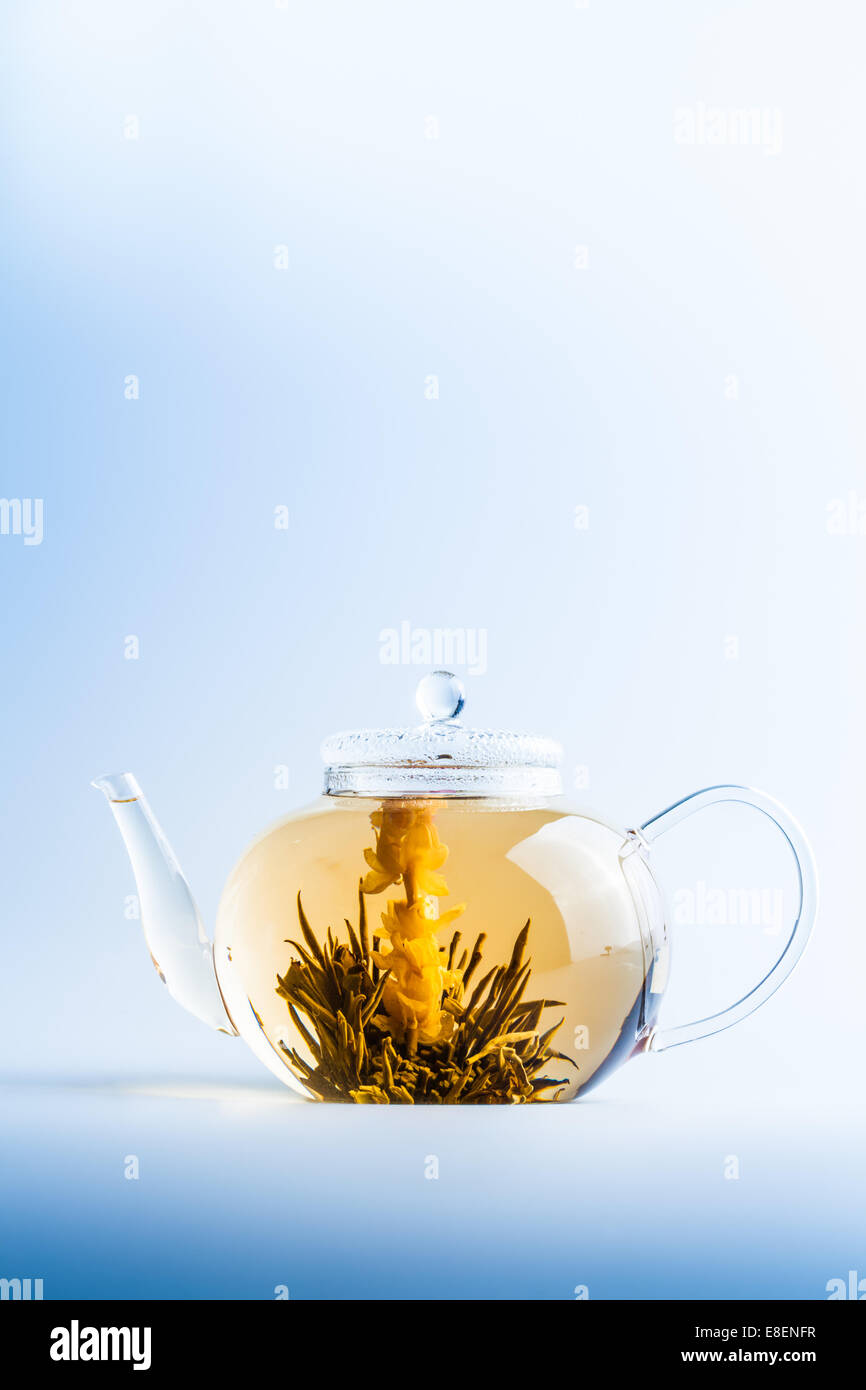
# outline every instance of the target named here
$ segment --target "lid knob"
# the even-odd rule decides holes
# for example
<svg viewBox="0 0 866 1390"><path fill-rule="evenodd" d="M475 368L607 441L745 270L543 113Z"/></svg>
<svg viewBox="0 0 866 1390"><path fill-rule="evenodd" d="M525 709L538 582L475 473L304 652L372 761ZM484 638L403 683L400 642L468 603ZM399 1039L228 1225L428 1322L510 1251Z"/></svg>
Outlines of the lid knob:
<svg viewBox="0 0 866 1390"><path fill-rule="evenodd" d="M416 695L416 704L424 718L429 721L440 721L456 718L462 710L465 702L465 690L463 684L452 672L437 670L423 677L417 686Z"/></svg>

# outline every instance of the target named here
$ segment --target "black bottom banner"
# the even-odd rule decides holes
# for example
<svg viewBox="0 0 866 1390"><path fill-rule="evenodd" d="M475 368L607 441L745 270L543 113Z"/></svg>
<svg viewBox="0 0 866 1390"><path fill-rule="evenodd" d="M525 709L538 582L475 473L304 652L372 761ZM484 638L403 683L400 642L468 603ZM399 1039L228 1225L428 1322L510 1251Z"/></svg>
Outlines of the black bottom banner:
<svg viewBox="0 0 866 1390"><path fill-rule="evenodd" d="M855 1367L865 1326L858 1311L834 1302L577 1302L550 1305L468 1302L463 1315L444 1302L442 1315L431 1320L409 1303L353 1302L32 1302L11 1300L0 1305L4 1363L22 1373L93 1377L110 1368L113 1374L188 1372L196 1375L263 1377L270 1373L327 1373L329 1380L365 1359L372 1375L386 1375L386 1364L427 1380L441 1375L447 1362L456 1355L464 1375L476 1343L478 1366L488 1375L492 1362L519 1349L546 1360L555 1355L562 1374L573 1355L575 1375L588 1358L613 1372L688 1369L716 1366L810 1367L824 1374ZM459 1351L452 1338L459 1331Z"/></svg>

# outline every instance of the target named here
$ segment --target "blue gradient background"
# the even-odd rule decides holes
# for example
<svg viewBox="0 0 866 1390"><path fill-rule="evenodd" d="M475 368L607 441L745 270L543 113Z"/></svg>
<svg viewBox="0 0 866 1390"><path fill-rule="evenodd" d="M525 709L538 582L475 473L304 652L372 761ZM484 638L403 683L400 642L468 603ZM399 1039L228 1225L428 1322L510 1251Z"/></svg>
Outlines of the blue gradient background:
<svg viewBox="0 0 866 1390"><path fill-rule="evenodd" d="M827 1279L866 1269L864 1217L862 832L864 536L829 534L827 504L865 488L862 24L855 6L772 3L411 4L141 3L10 4L2 13L3 497L44 497L44 543L1 535L3 690L0 1275L44 1277L46 1296L269 1297L280 1282L296 1297L567 1297L583 1282L593 1297L823 1297ZM207 1033L162 991L123 900L134 889L116 832L89 778L122 767L140 777L211 923L230 866L254 832L319 790L318 741L338 726L408 721L419 670L380 663L379 632L401 623L487 631L488 671L466 677L472 721L548 731L591 776L579 799L621 823L639 821L697 786L735 780L763 787L791 806L812 838L823 881L820 925L798 972L762 1012L717 1039L631 1064L588 1101L558 1111L379 1113L294 1105L239 1043ZM728 808L682 827L656 850L662 883L791 886L789 868L770 833ZM762 931L705 929L677 934L667 1022L713 1011L746 989L779 947ZM677 145L672 112L699 103L780 109L782 150ZM123 1181L127 1153L140 1155L141 1181ZM440 1156L440 1181L423 1180L425 1155ZM741 1180L723 1181L726 1155L739 1155ZM274 790L275 765L289 765L290 790ZM140 638L140 660L123 660L126 635ZM289 531L274 530L275 506L289 507ZM127 115L140 118L140 139L122 138ZM575 506L590 507L589 530L574 529ZM140 377L140 400L123 398L129 373Z"/></svg>

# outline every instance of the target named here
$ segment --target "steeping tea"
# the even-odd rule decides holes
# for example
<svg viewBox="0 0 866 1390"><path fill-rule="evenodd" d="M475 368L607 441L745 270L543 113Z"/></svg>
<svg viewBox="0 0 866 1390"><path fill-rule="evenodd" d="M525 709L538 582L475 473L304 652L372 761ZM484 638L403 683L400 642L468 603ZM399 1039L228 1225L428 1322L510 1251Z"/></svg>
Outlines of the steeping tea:
<svg viewBox="0 0 866 1390"><path fill-rule="evenodd" d="M811 851L795 821L770 798L742 787L715 787L696 793L632 831L613 826L561 802L557 746L543 738L464 727L462 687L450 673L438 672L422 681L417 698L426 722L418 727L340 734L325 742L325 793L314 805L286 817L253 842L233 871L222 896L213 948L207 939L188 885L134 778L127 773L100 778L133 861L150 955L171 992L197 1016L223 1031L240 1034L271 1071L290 1087L319 1101L368 1104L543 1103L571 1100L638 1051L658 1050L716 1032L743 1018L770 995L793 967L807 939L815 913L816 887ZM755 988L723 1012L679 1027L659 1029L657 1017L670 966L663 902L649 865L649 850L656 837L694 811L722 801L743 803L775 821L794 855L799 893L797 915L776 964Z"/></svg>
<svg viewBox="0 0 866 1390"><path fill-rule="evenodd" d="M489 1102L568 1099L589 1082L617 1045L628 1052L637 1047L654 1019L655 1001L646 989L651 946L640 939L640 919L621 861L623 837L595 820L502 799L386 801L336 798L276 826L248 852L229 881L218 921L216 949L221 982L232 1017L252 1009L259 1022L265 1061L289 1067L294 1077L324 1099L365 1101Z"/></svg>

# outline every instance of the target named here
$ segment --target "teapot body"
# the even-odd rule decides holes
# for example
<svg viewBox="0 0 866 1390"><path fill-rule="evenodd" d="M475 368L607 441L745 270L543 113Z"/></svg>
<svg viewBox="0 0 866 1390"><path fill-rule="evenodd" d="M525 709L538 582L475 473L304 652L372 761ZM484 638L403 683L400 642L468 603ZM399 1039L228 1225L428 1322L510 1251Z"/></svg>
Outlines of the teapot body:
<svg viewBox="0 0 866 1390"><path fill-rule="evenodd" d="M560 748L549 739L462 724L463 684L441 669L421 680L415 699L425 721L421 726L337 733L324 742L325 792L314 804L279 821L254 840L235 868L222 895L213 945L173 850L131 773L104 774L93 783L106 795L133 864L149 956L170 993L195 1016L223 1033L239 1034L281 1082L312 1099L361 1104L504 1104L566 1102L598 1083L637 1051L659 1051L712 1035L742 1020L770 998L803 953L816 915L818 888L814 857L801 827L783 806L759 790L731 783L694 791L629 831L570 807L561 800ZM663 902L647 858L656 838L701 810L723 804L744 808L774 824L791 854L795 876L795 911L774 965L736 1001L708 1016L660 1028L657 1019L670 967Z"/></svg>
<svg viewBox="0 0 866 1390"><path fill-rule="evenodd" d="M662 901L641 837L568 807L560 798L326 796L271 826L250 845L230 876L219 907L213 958L222 996L234 1026L264 1064L290 1088L318 1099L375 1103L482 1103L571 1100L650 1043L667 975L667 940Z"/></svg>

